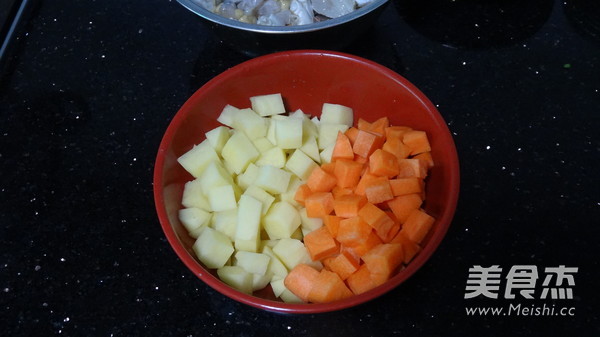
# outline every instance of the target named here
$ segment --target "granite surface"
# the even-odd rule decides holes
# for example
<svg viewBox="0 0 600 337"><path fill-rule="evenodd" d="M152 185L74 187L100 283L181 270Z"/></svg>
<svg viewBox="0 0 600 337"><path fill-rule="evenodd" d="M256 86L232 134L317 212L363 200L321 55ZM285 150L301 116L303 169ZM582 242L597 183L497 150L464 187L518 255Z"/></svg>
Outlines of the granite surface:
<svg viewBox="0 0 600 337"><path fill-rule="evenodd" d="M164 237L155 212L152 193L153 165L160 138L174 114L191 94L215 75L250 58L219 40L200 19L174 1L36 1L18 34L0 80L0 327L6 336L280 336L541 336L573 331L574 336L600 336L598 248L600 210L599 157L600 99L600 6L594 1L488 1L482 2L397 0L391 3L365 37L343 50L379 62L407 78L431 99L447 122L456 143L461 164L461 191L457 213L444 241L425 266L395 290L361 306L332 313L299 316L268 313L230 300L203 284L179 260ZM503 268L497 298L482 296L466 299L470 268L496 266ZM515 271L538 270L533 299L524 298L519 291L528 287ZM550 287L570 289L573 298L541 297ZM468 308L504 307L500 314L468 313ZM572 277L547 280L554 267ZM506 296L510 274L515 298Z"/></svg>

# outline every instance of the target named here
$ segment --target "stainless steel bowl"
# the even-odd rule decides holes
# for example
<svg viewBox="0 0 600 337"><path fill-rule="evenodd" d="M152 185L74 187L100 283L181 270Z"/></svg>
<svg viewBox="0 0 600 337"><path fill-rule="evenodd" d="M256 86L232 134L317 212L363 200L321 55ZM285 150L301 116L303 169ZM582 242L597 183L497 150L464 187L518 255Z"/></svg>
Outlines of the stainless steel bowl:
<svg viewBox="0 0 600 337"><path fill-rule="evenodd" d="M208 10L192 0L176 0L182 5L205 20L203 20L223 42L249 56L255 56L272 52L296 49L315 49L342 50L365 33L381 13L387 4L389 0L376 0L346 15L340 17L305 25L287 26L267 26L255 24L250 24L223 17Z"/></svg>

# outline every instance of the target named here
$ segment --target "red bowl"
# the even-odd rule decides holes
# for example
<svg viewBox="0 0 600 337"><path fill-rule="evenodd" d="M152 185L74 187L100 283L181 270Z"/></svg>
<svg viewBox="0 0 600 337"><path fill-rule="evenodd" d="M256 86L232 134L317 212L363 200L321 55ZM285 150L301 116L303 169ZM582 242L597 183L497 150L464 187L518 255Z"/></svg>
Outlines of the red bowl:
<svg viewBox="0 0 600 337"><path fill-rule="evenodd" d="M176 114L167 129L159 148L154 169L154 190L155 204L160 222L168 241L182 261L194 274L211 287L225 296L254 307L281 313L316 313L333 311L355 306L373 299L395 288L416 272L431 256L445 235L455 212L459 191L459 166L456 149L451 135L444 120L429 99L406 79L389 69L371 61L344 53L310 50L299 50L271 54L252 59L229 69L212 79L192 95ZM250 295L237 291L219 280L214 270L207 269L196 258L192 250L193 240L178 220L177 212L181 207L181 199L184 184L193 178L176 162L177 158L203 139L204 133L219 125L216 119L225 105L229 104L239 107L250 107L249 97L269 93L281 93L289 112L300 108L306 113L319 116L323 102L336 103L351 107L354 111L355 122L360 117L370 121L387 115L392 125L405 125L427 132L431 145L435 164L427 179L425 211L436 218L434 226L423 242L421 251L410 264L382 285L365 293L340 301L323 304L291 304L278 301L268 290Z"/></svg>

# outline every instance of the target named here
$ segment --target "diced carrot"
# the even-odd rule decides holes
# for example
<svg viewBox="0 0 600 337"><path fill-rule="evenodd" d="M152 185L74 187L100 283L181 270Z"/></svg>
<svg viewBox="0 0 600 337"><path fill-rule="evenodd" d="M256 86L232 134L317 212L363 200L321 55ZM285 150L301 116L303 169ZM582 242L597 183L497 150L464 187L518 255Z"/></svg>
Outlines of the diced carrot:
<svg viewBox="0 0 600 337"><path fill-rule="evenodd" d="M416 155L420 153L425 152L431 151L430 144L426 132L417 130L412 130L407 132L403 136L403 143L407 145L411 150L410 155Z"/></svg>
<svg viewBox="0 0 600 337"><path fill-rule="evenodd" d="M357 261L348 250L344 250L334 257L329 258L325 261L323 261L324 266L329 270L338 274L342 280L345 280L360 267L360 261Z"/></svg>
<svg viewBox="0 0 600 337"><path fill-rule="evenodd" d="M376 149L369 157L369 162L370 172L375 175L389 177L393 177L399 174L400 169L397 157L391 153L381 149Z"/></svg>
<svg viewBox="0 0 600 337"><path fill-rule="evenodd" d="M336 184L336 179L334 175L326 172L323 168L318 166L313 169L306 182L311 191L316 192L327 192L331 191Z"/></svg>
<svg viewBox="0 0 600 337"><path fill-rule="evenodd" d="M378 178L378 177L372 174L367 170L362 175L359 181L354 190L354 193L358 195L366 195L365 188L374 180Z"/></svg>
<svg viewBox="0 0 600 337"><path fill-rule="evenodd" d="M348 286L355 295L361 294L370 290L378 286L373 281L371 277L371 273L364 263L358 270L348 277L346 281Z"/></svg>
<svg viewBox="0 0 600 337"><path fill-rule="evenodd" d="M394 196L410 194L416 193L419 194L423 191L424 183L423 179L418 178L414 177L410 177L408 178L402 178L390 179L389 182Z"/></svg>
<svg viewBox="0 0 600 337"><path fill-rule="evenodd" d="M386 281L392 274L402 263L404 259L402 245L398 243L384 243L375 247L361 257L372 275L377 275L382 281Z"/></svg>
<svg viewBox="0 0 600 337"><path fill-rule="evenodd" d="M359 211L358 214L361 219L374 229L377 235L381 238L385 238L388 234L391 229L395 224L394 220L387 215L383 210L368 201Z"/></svg>
<svg viewBox="0 0 600 337"><path fill-rule="evenodd" d="M385 138L386 134L385 131L388 126L389 128L389 118L386 116L382 117L381 117L374 121L374 122L370 123L368 131L375 133L379 135L384 138Z"/></svg>
<svg viewBox="0 0 600 337"><path fill-rule="evenodd" d="M422 204L422 200L419 194L409 194L397 196L393 199L386 202L388 206L401 224L404 224L412 211L419 208Z"/></svg>
<svg viewBox="0 0 600 337"><path fill-rule="evenodd" d="M430 168L434 167L434 163L433 158L431 154L431 152L423 152L421 153L416 155L411 158L416 159L424 160L428 165L429 170Z"/></svg>
<svg viewBox="0 0 600 337"><path fill-rule="evenodd" d="M307 297L309 302L316 303L326 303L344 299L352 296L353 294L351 290L346 285L339 275L326 269L322 269L315 278Z"/></svg>
<svg viewBox="0 0 600 337"><path fill-rule="evenodd" d="M400 231L396 235L389 243L400 243L403 248L404 259L403 263L407 264L420 252L421 248L419 244L411 240L407 237L405 232Z"/></svg>
<svg viewBox="0 0 600 337"><path fill-rule="evenodd" d="M343 159L347 159L352 160L354 157L354 153L349 139L343 132L338 132L338 133L332 154L332 160Z"/></svg>
<svg viewBox="0 0 600 337"><path fill-rule="evenodd" d="M349 218L357 216L358 212L361 208L367 201L366 197L354 194L350 194L348 195L344 195L334 199L334 211L337 216L345 218Z"/></svg>
<svg viewBox="0 0 600 337"><path fill-rule="evenodd" d="M305 206L307 213L308 217L323 218L328 215L333 211L333 205L334 201L333 196L330 192L315 192L308 196L305 200Z"/></svg>
<svg viewBox="0 0 600 337"><path fill-rule="evenodd" d="M401 228L399 222L394 222L394 224L386 234L382 234L380 237L383 243L391 243L391 242L399 232Z"/></svg>
<svg viewBox="0 0 600 337"><path fill-rule="evenodd" d="M353 126L354 127L351 127L347 130L346 130L345 134L348 138L351 144L354 144L354 142L356 138L358 132L358 128Z"/></svg>
<svg viewBox="0 0 600 337"><path fill-rule="evenodd" d="M336 240L343 244L347 246L355 246L360 244L366 241L372 229L368 224L359 217L354 217L352 218L347 218L340 221L338 230Z"/></svg>
<svg viewBox="0 0 600 337"><path fill-rule="evenodd" d="M339 224L342 219L342 218L335 215L328 215L322 218L323 222L323 223L333 237L336 237L338 232Z"/></svg>
<svg viewBox="0 0 600 337"><path fill-rule="evenodd" d="M331 191L334 198L335 199L345 195L354 194L354 190L351 188L343 188L339 186L335 186Z"/></svg>
<svg viewBox="0 0 600 337"><path fill-rule="evenodd" d="M421 243L421 242L427 234L435 221L435 219L424 211L420 209L414 209L410 214L404 223L401 231L404 232L408 239L412 241L417 243Z"/></svg>
<svg viewBox="0 0 600 337"><path fill-rule="evenodd" d="M298 187L294 196L294 200L303 205L304 205L306 198L313 193L310 189L307 184L303 184Z"/></svg>
<svg viewBox="0 0 600 337"><path fill-rule="evenodd" d="M285 287L298 297L307 303L309 294L314 285L315 281L320 273L314 268L306 264L300 263L290 270L287 276L285 277L284 282Z"/></svg>
<svg viewBox="0 0 600 337"><path fill-rule="evenodd" d="M304 236L304 243L313 261L318 261L324 258L335 255L339 252L339 245L326 227L321 227L317 229L310 232Z"/></svg>
<svg viewBox="0 0 600 337"><path fill-rule="evenodd" d="M415 177L423 179L427 176L428 166L427 162L419 159L400 159L398 162L400 169L399 173L397 176L398 178Z"/></svg>
<svg viewBox="0 0 600 337"><path fill-rule="evenodd" d="M336 162L328 162L330 163L325 163L321 165L321 168L327 173L333 175L335 170Z"/></svg>
<svg viewBox="0 0 600 337"><path fill-rule="evenodd" d="M350 259L352 263L356 265L360 265L362 262L361 258L357 251L352 247L341 245L340 248L340 253L344 253L348 259ZM374 244L373 247L377 245L378 244ZM373 233L372 231L371 234Z"/></svg>
<svg viewBox="0 0 600 337"><path fill-rule="evenodd" d="M368 158L363 157L356 154L355 153L354 161L358 163L364 164L368 163Z"/></svg>
<svg viewBox="0 0 600 337"><path fill-rule="evenodd" d="M394 155L398 160L408 158L410 153L410 148L403 143L400 139L394 138L388 138L382 146L382 149Z"/></svg>
<svg viewBox="0 0 600 337"><path fill-rule="evenodd" d="M385 133L386 137L387 140L395 138L401 140L402 140L404 134L408 131L412 130L412 128L405 126L390 126L385 129Z"/></svg>
<svg viewBox="0 0 600 337"><path fill-rule="evenodd" d="M342 245L341 251L346 250L351 252L353 256L360 257L369 251L374 247L382 243L383 243L375 231L371 230L366 239L361 242L355 243L351 245Z"/></svg>
<svg viewBox="0 0 600 337"><path fill-rule="evenodd" d="M353 145L353 149L354 153L358 155L366 158L378 148L383 144L383 137L374 133L367 131L361 130L359 129L358 133Z"/></svg>
<svg viewBox="0 0 600 337"><path fill-rule="evenodd" d="M336 179L337 186L345 188L353 187L357 185L361 177L361 173L363 172L363 164L352 160L340 159L335 162L335 168L333 173Z"/></svg>
<svg viewBox="0 0 600 337"><path fill-rule="evenodd" d="M359 118L357 122L357 129L359 130L368 131L371 127L371 123L367 121L362 118Z"/></svg>
<svg viewBox="0 0 600 337"><path fill-rule="evenodd" d="M387 177L377 177L366 183L365 189L365 194L367 199L370 203L377 204L390 200L394 198L393 192L390 185Z"/></svg>

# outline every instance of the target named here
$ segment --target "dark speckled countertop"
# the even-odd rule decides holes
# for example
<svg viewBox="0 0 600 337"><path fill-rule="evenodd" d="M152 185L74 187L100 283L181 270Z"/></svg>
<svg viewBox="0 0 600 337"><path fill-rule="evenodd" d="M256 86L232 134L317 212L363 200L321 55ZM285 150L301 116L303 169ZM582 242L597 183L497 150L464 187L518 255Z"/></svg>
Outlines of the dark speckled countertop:
<svg viewBox="0 0 600 337"><path fill-rule="evenodd" d="M561 330L575 336L600 336L599 306L600 170L600 7L596 1L424 1L397 0L389 5L366 37L343 51L374 60L400 73L424 92L439 109L454 136L461 163L461 193L457 213L445 239L427 264L405 283L388 294L356 308L319 315L291 316L268 313L235 302L208 288L183 265L165 239L153 207L152 176L155 155L163 133L176 111L195 90L219 73L249 58L216 39L201 20L174 1L54 1L32 1L13 39L0 79L0 325L5 336L283 336L551 336ZM495 299L483 295L466 299L470 268L502 267ZM571 298L553 298L551 290L560 288L570 290ZM501 313L466 312L474 308L503 308ZM522 289L533 289L534 299L522 297ZM535 284L526 284L536 270ZM562 285L554 276L563 271Z"/></svg>

